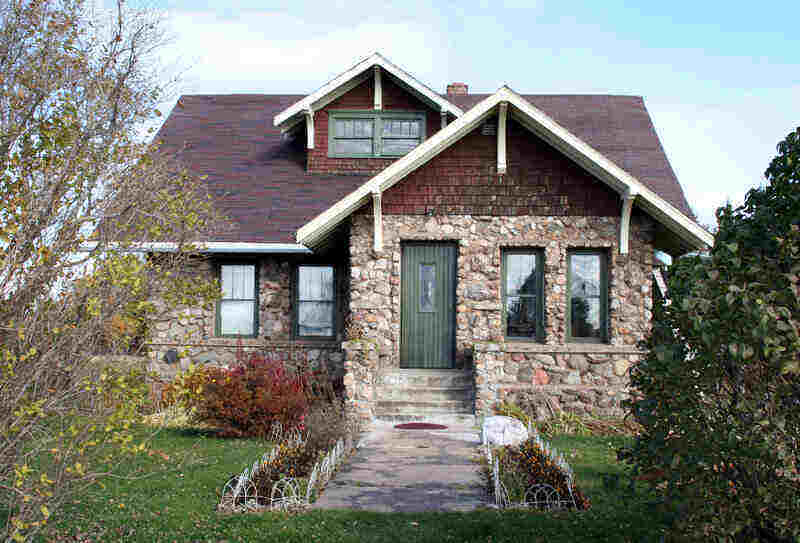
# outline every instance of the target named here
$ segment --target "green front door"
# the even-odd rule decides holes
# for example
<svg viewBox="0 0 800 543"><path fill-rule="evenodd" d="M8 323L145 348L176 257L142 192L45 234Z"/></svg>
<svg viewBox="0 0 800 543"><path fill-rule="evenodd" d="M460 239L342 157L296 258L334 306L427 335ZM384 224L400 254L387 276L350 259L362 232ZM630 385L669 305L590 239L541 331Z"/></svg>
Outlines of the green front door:
<svg viewBox="0 0 800 543"><path fill-rule="evenodd" d="M401 368L454 368L455 330L456 245L449 243L409 243L402 246L401 290Z"/></svg>

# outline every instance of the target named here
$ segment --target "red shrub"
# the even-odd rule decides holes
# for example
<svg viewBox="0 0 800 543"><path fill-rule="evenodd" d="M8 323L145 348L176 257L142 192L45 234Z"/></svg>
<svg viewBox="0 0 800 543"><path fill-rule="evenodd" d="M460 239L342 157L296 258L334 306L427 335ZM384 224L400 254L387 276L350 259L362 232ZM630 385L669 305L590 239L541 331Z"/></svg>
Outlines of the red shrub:
<svg viewBox="0 0 800 543"><path fill-rule="evenodd" d="M308 410L309 381L307 373L296 373L286 368L284 362L273 356L268 357L260 353L253 353L248 356L239 355L237 364L229 369L204 367L183 376L180 387L187 402L194 410L194 418L218 427L224 436L234 437L255 436L266 437L275 424L279 423L283 429L300 427Z"/></svg>

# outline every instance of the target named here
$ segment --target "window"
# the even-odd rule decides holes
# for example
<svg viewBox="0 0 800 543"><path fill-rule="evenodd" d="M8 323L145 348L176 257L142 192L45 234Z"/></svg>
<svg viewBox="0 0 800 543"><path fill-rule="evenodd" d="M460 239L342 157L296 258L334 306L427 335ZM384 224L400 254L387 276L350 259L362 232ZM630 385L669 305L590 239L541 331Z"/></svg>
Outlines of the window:
<svg viewBox="0 0 800 543"><path fill-rule="evenodd" d="M544 336L543 302L542 251L538 250L509 250L503 252L503 302L505 322L505 334L506 338L532 339L541 340Z"/></svg>
<svg viewBox="0 0 800 543"><path fill-rule="evenodd" d="M569 252L568 257L568 307L569 339L575 341L600 342L607 341L607 281L606 256L605 252L581 250Z"/></svg>
<svg viewBox="0 0 800 543"><path fill-rule="evenodd" d="M257 333L257 269L255 263L242 263L240 264L220 264L219 268L222 296L218 303L217 313L216 336L248 336L255 337Z"/></svg>
<svg viewBox="0 0 800 543"><path fill-rule="evenodd" d="M421 263L419 266L419 290L420 288L419 312L426 313L435 313L436 268L434 263Z"/></svg>
<svg viewBox="0 0 800 543"><path fill-rule="evenodd" d="M329 115L329 157L348 157L357 158L402 156L414 148L424 139L425 129L425 117L423 113L413 112L381 111L332 111Z"/></svg>
<svg viewBox="0 0 800 543"><path fill-rule="evenodd" d="M331 338L335 336L336 320L336 301L335 272L333 266L317 265L300 265L297 269L295 294L296 298L295 337L320 338Z"/></svg>

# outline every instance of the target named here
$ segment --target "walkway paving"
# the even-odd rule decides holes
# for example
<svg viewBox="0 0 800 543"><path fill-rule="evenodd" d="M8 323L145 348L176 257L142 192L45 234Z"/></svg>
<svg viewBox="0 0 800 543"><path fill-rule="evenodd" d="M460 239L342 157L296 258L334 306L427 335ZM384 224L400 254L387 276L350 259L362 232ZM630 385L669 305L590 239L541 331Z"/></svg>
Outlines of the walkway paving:
<svg viewBox="0 0 800 543"><path fill-rule="evenodd" d="M391 423L376 422L362 439L356 452L339 470L313 507L325 509L353 509L384 512L466 511L487 505L478 474L478 464L474 461L478 458L479 432L472 426L449 426L447 430L396 430Z"/></svg>

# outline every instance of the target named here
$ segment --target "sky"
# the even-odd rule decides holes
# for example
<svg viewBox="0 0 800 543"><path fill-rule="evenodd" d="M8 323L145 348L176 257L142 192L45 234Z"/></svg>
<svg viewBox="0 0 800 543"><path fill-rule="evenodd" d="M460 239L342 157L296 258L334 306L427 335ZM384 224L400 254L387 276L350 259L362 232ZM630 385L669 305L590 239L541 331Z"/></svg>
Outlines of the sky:
<svg viewBox="0 0 800 543"><path fill-rule="evenodd" d="M255 1L148 0L148 4L166 13L172 41L162 55L167 66L180 67L181 81L174 94L283 93L307 94L376 50L439 93L452 81L466 82L473 93L493 92L505 84L521 94L618 94L643 96L670 161L701 224L714 225L714 210L728 201L737 206L750 188L764 184L763 172L776 153L776 144L800 124L800 2L681 1L659 2L646 1L497 0L480 2L384 2L380 0L283 2Z"/></svg>

